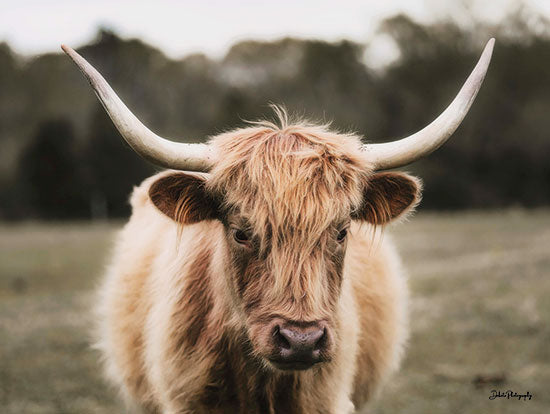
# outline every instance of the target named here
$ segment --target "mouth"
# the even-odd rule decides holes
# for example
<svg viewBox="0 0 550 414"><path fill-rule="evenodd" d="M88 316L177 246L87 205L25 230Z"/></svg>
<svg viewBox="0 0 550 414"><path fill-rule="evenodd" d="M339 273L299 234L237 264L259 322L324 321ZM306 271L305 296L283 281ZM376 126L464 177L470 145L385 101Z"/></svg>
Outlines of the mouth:
<svg viewBox="0 0 550 414"><path fill-rule="evenodd" d="M319 360L295 360L289 361L277 359L269 358L268 360L272 366L280 370L285 371L304 371L309 369L313 367L313 366L324 361Z"/></svg>

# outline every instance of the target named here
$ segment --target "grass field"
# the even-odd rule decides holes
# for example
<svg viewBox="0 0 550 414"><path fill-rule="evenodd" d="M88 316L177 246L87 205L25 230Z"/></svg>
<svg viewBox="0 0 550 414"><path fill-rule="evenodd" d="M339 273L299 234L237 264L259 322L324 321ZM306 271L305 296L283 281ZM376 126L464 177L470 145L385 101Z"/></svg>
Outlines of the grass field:
<svg viewBox="0 0 550 414"><path fill-rule="evenodd" d="M391 230L410 274L412 335L403 367L372 406L370 412L383 414L398 413L422 414L431 413L550 413L550 239L550 211L514 211L501 213L421 214ZM0 414L50 413L113 413L123 412L114 392L104 384L99 370L98 356L89 346L89 307L117 225L59 224L55 225L31 223L23 225L0 225ZM529 392L534 396L530 401L500 399L488 400L492 389L504 391Z"/></svg>

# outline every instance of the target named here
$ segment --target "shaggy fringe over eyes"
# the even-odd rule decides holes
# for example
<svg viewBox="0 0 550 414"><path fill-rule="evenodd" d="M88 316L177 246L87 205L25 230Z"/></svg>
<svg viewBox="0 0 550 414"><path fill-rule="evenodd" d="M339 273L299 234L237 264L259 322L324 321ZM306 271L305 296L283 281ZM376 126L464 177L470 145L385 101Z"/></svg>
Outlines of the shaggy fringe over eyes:
<svg viewBox="0 0 550 414"><path fill-rule="evenodd" d="M313 125L304 121L290 124L287 113L282 107L273 107L280 124L265 121L253 122L252 126L223 134L213 138L211 142L221 156L211 173L207 186L214 193L223 195L222 210L234 212L245 219L260 241L261 249L270 249L271 260L278 265L278 273L289 273L284 277L280 275L275 279L283 284L290 279L292 273L299 272L303 263L296 263L297 256L286 251L291 245L294 250L299 246L300 257L305 258L317 247L323 233L349 220L350 213L362 203L363 189L372 171L365 162L359 137L351 134L339 134L328 131L327 126Z"/></svg>

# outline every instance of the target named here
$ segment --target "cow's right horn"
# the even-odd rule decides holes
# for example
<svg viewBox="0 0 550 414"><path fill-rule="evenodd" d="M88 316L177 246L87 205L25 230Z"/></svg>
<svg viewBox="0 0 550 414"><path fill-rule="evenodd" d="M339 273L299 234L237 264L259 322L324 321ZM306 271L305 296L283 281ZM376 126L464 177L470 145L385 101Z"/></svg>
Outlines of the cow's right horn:
<svg viewBox="0 0 550 414"><path fill-rule="evenodd" d="M213 149L205 144L191 144L174 142L163 138L155 134L139 121L135 115L124 104L97 70L89 64L86 60L70 47L62 45L62 49L75 63L88 80L100 101L116 127L128 144L140 155L146 159L160 166L174 169L207 172L213 167L215 156Z"/></svg>
<svg viewBox="0 0 550 414"><path fill-rule="evenodd" d="M385 143L373 144L366 144L363 148L369 160L375 168L380 170L401 167L429 154L445 143L458 127L468 112L482 84L491 59L495 39L490 39L485 48L477 64L456 97L443 113L427 126L414 134L399 140Z"/></svg>

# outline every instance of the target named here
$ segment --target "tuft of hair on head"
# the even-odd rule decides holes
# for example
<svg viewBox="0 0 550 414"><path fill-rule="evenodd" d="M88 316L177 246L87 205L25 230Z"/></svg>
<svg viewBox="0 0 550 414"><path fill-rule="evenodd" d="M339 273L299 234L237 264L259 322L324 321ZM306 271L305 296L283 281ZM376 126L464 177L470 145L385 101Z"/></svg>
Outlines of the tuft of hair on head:
<svg viewBox="0 0 550 414"><path fill-rule="evenodd" d="M273 111L276 118L272 121L266 119L262 119L253 121L249 120L245 120L246 123L250 125L267 128L274 131L282 131L290 125L291 121L286 108L284 105L271 103L270 102L269 106Z"/></svg>
<svg viewBox="0 0 550 414"><path fill-rule="evenodd" d="M286 107L282 104L269 103L269 107L273 112L274 116L274 120L265 119L253 120L255 121L245 120L248 125L259 127L266 128L274 132L282 132L280 133L291 132L288 130L299 128L315 128L321 130L327 130L330 128L331 122L313 122L307 119L303 116L295 115L297 114L290 115Z"/></svg>

